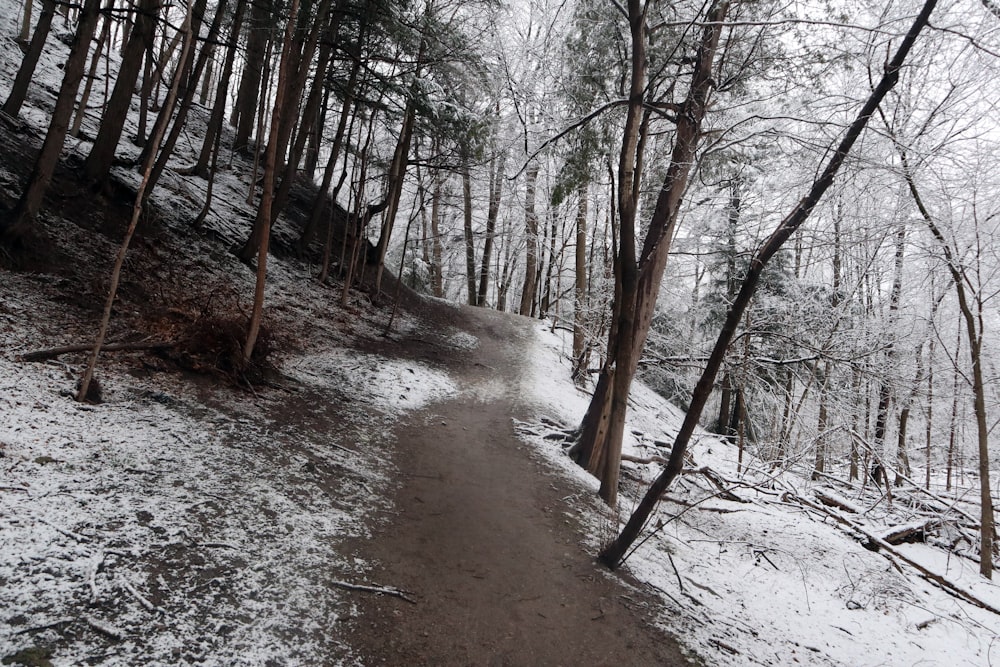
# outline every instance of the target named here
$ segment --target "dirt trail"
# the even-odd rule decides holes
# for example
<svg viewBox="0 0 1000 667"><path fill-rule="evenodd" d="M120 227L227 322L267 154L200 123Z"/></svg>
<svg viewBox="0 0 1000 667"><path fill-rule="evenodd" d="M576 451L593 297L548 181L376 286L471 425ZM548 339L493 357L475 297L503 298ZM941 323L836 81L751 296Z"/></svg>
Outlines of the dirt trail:
<svg viewBox="0 0 1000 667"><path fill-rule="evenodd" d="M397 429L396 460L401 480L394 499L394 514L374 529L375 539L358 546L358 555L376 563L371 580L413 592L416 605L393 597L367 596L359 600L361 615L352 625L348 639L367 665L689 665L673 640L651 627L643 611L643 595L601 569L581 545L581 529L565 512L565 497L583 491L576 483L553 473L532 457L514 433L511 418L526 415L517 391L523 364L520 353L531 334L529 321L477 309L457 310L462 326L481 340L478 348L458 355L439 355L461 387L460 396L412 415ZM424 339L424 352L412 344L400 347L425 357L435 356Z"/></svg>

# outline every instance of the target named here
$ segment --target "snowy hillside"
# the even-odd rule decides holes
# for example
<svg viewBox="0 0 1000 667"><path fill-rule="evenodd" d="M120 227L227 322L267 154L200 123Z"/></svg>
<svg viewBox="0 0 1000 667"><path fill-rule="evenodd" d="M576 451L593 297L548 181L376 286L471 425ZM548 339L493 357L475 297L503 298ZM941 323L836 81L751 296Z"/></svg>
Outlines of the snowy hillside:
<svg viewBox="0 0 1000 667"><path fill-rule="evenodd" d="M815 665L866 666L889 665L984 666L1000 661L1000 587L979 577L972 526L979 525L969 515L978 511L975 481L946 495L936 490L933 496L910 484L893 490L892 504L875 484L846 483L846 470L836 470L818 482L810 481L808 466L776 471L749 457L742 472L738 472L736 447L704 432L692 449L688 470L660 504L653 529L626 562L629 571L656 591L662 599L661 623L715 665ZM549 459L596 492L597 482L568 460L558 445L542 437L553 418L574 426L585 410L589 397L564 380L569 374L566 343L542 324L538 331L544 346L530 390L550 422L522 425L522 431ZM640 458L666 454L653 441L671 442L683 414L639 383L631 397L627 454ZM659 466L625 463L627 488L617 517L591 497L574 498L569 506L592 521L593 539L587 547L595 551L623 522ZM928 525L925 541L877 549L870 542L902 528ZM697 470L714 470L717 486ZM927 569L927 577L893 553ZM962 598L965 594L983 603L989 610Z"/></svg>

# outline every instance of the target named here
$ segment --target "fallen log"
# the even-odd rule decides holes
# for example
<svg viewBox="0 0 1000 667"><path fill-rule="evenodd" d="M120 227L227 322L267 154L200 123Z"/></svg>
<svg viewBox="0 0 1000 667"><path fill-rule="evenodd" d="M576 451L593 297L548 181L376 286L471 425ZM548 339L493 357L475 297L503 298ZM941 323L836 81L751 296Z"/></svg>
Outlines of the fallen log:
<svg viewBox="0 0 1000 667"><path fill-rule="evenodd" d="M941 525L941 521L934 519L894 527L885 532L881 535L881 539L893 545L898 545L904 543L910 543L925 542L928 533Z"/></svg>
<svg viewBox="0 0 1000 667"><path fill-rule="evenodd" d="M58 347L34 351L21 355L21 361L28 362L41 361L54 358L68 353L89 351L93 349L93 343L85 343ZM101 352L122 351L153 350L169 349L174 347L175 343L163 341L153 342L111 343L102 346Z"/></svg>
<svg viewBox="0 0 1000 667"><path fill-rule="evenodd" d="M824 505L836 508L854 514L860 514L859 508L855 506L845 499L829 491L817 487L813 492L817 499Z"/></svg>
<svg viewBox="0 0 1000 667"><path fill-rule="evenodd" d="M1000 609L981 599L904 555L885 540L845 517L841 514L790 492L786 492L783 496L783 500L790 500L808 508L826 515L832 518L837 522L864 536L884 556L898 568L896 561L900 561L916 570L923 578L949 593L978 607L996 614L1000 615Z"/></svg>

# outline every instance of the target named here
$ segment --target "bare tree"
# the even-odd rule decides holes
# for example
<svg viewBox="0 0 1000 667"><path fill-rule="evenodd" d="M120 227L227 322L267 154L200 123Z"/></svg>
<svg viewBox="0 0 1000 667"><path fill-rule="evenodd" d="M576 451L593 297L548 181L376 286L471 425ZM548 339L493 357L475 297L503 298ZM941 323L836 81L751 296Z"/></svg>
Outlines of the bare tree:
<svg viewBox="0 0 1000 667"><path fill-rule="evenodd" d="M243 359L245 364L249 364L257 342L263 315L264 291L266 279L270 234L270 209L274 194L278 158L277 154L280 128L286 104L285 98L290 79L290 70L292 66L292 39L300 0L292 0L286 27L283 49L278 71L278 80L271 119L263 176L263 187L260 208L264 226L258 251L255 290L247 336L243 349Z"/></svg>
<svg viewBox="0 0 1000 667"><path fill-rule="evenodd" d="M56 4L55 0L44 0L41 13L30 42L21 63L10 92L2 110L9 116L16 117L19 113L51 27L51 23L55 12ZM26 22L30 14L31 2L26 3Z"/></svg>
<svg viewBox="0 0 1000 667"><path fill-rule="evenodd" d="M15 238L25 235L33 224L49 186L64 144L75 102L76 94L83 76L90 44L95 31L99 15L99 0L85 0L75 35L65 67L62 82L42 148L36 160L27 184L8 225L0 230L0 235Z"/></svg>
<svg viewBox="0 0 1000 667"><path fill-rule="evenodd" d="M781 222L755 254L735 300L730 307L710 356L693 392L690 405L674 442L667 465L650 486L617 538L601 550L600 560L613 570L619 566L638 537L664 492L681 472L688 444L711 392L726 352L768 262L795 231L805 222L830 186L858 138L885 97L898 81L901 69L920 32L928 23L937 0L926 0L892 58L885 66L883 75L834 151L820 175L813 183L809 191Z"/></svg>
<svg viewBox="0 0 1000 667"><path fill-rule="evenodd" d="M76 400L81 402L88 399L90 387L96 368L97 363L108 329L122 269L130 243L137 227L145 198L145 193L156 156L156 152L162 140L166 126L158 125L150 143L151 149L142 167L142 179L134 201L131 220L117 254L112 268L108 293L98 331L76 394ZM191 47L193 41L192 14L189 4L182 31L185 35L182 58ZM175 74L165 104L169 108L175 104L180 83L181 73L179 69Z"/></svg>

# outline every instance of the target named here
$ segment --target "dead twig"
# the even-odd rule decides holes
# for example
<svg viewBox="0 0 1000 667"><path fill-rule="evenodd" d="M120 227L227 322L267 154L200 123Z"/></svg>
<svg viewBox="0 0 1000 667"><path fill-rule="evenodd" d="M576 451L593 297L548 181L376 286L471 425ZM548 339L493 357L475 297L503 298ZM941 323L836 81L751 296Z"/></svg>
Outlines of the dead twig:
<svg viewBox="0 0 1000 667"><path fill-rule="evenodd" d="M147 611L165 613L165 610L155 605L144 596L123 576L120 579L122 587L134 597Z"/></svg>
<svg viewBox="0 0 1000 667"><path fill-rule="evenodd" d="M90 541L87 537L52 524L44 519L38 518L37 521L74 540L81 543L86 543Z"/></svg>
<svg viewBox="0 0 1000 667"><path fill-rule="evenodd" d="M410 597L411 593L392 587L376 586L360 584L356 584L344 581L335 580L330 583L336 587L342 588L348 590L388 595L399 598L411 604L417 604L416 600Z"/></svg>
<svg viewBox="0 0 1000 667"><path fill-rule="evenodd" d="M125 637L125 632L111 624L100 620L88 615L82 617L86 623L95 630L117 641L121 641Z"/></svg>

